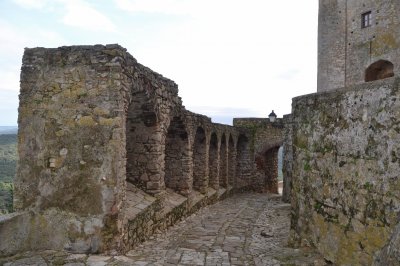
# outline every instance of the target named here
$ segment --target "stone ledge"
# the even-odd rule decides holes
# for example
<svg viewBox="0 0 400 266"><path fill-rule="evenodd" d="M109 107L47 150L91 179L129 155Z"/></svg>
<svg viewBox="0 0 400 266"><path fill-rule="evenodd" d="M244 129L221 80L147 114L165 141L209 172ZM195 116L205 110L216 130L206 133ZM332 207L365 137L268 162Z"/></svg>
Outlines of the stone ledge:
<svg viewBox="0 0 400 266"><path fill-rule="evenodd" d="M131 248L148 239L155 234L160 233L184 218L196 212L200 209L206 206L214 203L229 196L232 190L231 186L227 189L221 188L217 191L209 187L207 193L203 194L194 190L187 198L181 195L168 188L159 198L152 197L129 183L127 197L128 203L134 205L127 208L128 229L127 248Z"/></svg>

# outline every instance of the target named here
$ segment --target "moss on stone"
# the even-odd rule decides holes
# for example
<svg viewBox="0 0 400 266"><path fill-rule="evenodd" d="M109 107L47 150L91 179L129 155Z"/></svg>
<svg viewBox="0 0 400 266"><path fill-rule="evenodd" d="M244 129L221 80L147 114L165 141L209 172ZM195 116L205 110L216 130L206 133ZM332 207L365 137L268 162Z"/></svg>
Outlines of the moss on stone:
<svg viewBox="0 0 400 266"><path fill-rule="evenodd" d="M88 127L92 127L97 125L97 122L92 118L94 117L88 116L84 116L80 118L76 123L80 126Z"/></svg>
<svg viewBox="0 0 400 266"><path fill-rule="evenodd" d="M309 163L310 162L305 162L304 165L303 169L306 171L311 171L311 167Z"/></svg>
<svg viewBox="0 0 400 266"><path fill-rule="evenodd" d="M307 149L309 145L308 144L308 140L306 136L307 135L301 134L297 134L294 139L294 140L293 144L297 147L301 149Z"/></svg>

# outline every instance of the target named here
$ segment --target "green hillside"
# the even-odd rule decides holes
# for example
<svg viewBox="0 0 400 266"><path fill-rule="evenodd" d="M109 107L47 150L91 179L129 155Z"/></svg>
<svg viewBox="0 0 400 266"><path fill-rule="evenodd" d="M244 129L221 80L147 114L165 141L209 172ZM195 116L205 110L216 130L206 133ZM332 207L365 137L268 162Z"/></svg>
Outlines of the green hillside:
<svg viewBox="0 0 400 266"><path fill-rule="evenodd" d="M12 195L13 189L13 184L12 184L16 169L17 151L17 134L5 134L0 136L0 214L5 213L12 212L12 203L13 199Z"/></svg>

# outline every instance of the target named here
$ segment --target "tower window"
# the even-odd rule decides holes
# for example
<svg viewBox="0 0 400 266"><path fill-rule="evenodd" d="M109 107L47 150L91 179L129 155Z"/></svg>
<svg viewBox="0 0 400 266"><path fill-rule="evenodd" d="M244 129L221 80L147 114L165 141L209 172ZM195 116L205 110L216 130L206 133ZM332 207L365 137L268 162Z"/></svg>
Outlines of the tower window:
<svg viewBox="0 0 400 266"><path fill-rule="evenodd" d="M362 28L370 27L372 24L372 14L370 10L369 12L363 13L361 16L362 20L361 22Z"/></svg>

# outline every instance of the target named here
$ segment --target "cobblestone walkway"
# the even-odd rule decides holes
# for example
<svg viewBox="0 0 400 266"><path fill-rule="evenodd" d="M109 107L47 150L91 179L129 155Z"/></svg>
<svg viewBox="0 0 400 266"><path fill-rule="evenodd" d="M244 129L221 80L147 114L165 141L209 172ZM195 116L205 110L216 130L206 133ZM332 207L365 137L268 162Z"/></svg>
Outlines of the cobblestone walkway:
<svg viewBox="0 0 400 266"><path fill-rule="evenodd" d="M56 258L59 262L57 265L142 265L324 265L323 260L310 250L291 249L286 246L289 229L289 218L290 206L281 202L278 196L250 193L252 194L239 194L201 210L168 230L165 234L159 235L141 245L124 256L109 257L103 256L69 255L64 257L60 254L43 254L4 264L8 265L55 265Z"/></svg>

